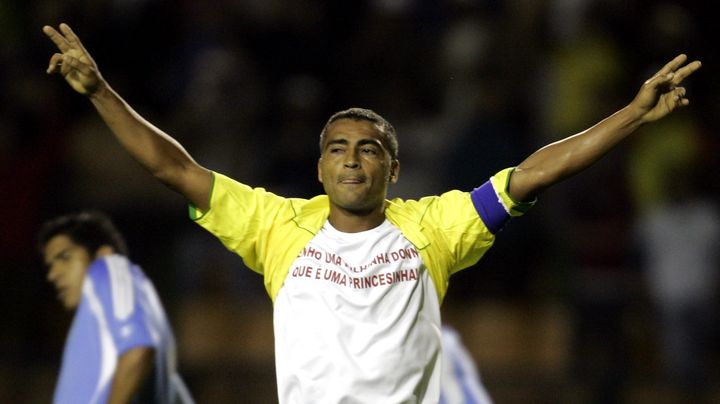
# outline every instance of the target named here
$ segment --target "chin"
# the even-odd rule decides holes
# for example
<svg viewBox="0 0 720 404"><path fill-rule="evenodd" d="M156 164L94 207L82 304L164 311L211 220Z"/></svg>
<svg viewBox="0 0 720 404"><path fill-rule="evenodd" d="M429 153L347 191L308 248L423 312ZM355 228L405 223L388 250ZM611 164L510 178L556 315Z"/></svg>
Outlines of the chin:
<svg viewBox="0 0 720 404"><path fill-rule="evenodd" d="M357 203L353 204L351 203L340 206L345 210L354 214L363 216L372 213L375 209L375 205L366 203Z"/></svg>

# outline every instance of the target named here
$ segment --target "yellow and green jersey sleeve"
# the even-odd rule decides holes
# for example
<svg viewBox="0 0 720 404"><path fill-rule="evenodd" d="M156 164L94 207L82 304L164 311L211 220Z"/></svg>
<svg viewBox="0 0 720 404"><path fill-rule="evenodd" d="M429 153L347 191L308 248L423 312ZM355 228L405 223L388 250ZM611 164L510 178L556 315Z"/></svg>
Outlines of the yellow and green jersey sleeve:
<svg viewBox="0 0 720 404"><path fill-rule="evenodd" d="M241 256L248 267L263 276L266 289L271 298L275 299L294 260L325 223L329 214L329 201L325 194L311 199L285 198L259 188L252 188L219 173L213 173L214 180L209 208L205 213L190 205L190 217L220 240L227 248ZM439 196L431 196L416 200L395 199L387 201L386 216L418 250L429 270L441 302L446 292L450 275L476 263L493 244L495 234L509 218L524 214L533 204L518 203L511 198L508 192L509 179L513 168L499 172L484 184L471 192L450 191Z"/></svg>

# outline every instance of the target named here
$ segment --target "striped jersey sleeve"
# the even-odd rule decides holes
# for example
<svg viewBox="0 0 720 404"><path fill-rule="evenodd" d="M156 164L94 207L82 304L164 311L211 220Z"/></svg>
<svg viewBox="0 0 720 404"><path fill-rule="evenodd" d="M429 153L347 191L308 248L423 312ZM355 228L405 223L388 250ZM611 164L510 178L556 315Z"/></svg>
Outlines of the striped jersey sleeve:
<svg viewBox="0 0 720 404"><path fill-rule="evenodd" d="M108 330L113 339L119 355L132 348L142 346L156 346L157 331L153 330L150 313L146 313L147 305L141 304L143 297L138 295L142 289L135 287L135 283L142 280L135 278L143 276L124 256L112 255L96 261L90 269L88 273L94 285L96 294L101 303L104 313Z"/></svg>

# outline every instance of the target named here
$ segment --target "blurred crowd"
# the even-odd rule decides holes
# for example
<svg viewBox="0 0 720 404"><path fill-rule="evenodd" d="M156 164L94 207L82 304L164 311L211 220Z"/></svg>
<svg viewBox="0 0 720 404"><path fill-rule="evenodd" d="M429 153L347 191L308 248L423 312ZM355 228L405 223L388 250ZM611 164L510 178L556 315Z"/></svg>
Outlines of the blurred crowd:
<svg viewBox="0 0 720 404"><path fill-rule="evenodd" d="M686 85L691 105L658 124L647 126L589 170L544 193L531 213L507 225L484 260L454 277L444 307L446 321L461 331L496 402L698 403L720 397L719 250L720 245L719 130L716 29L710 2L589 0L376 0L372 1L260 0L179 1L160 0L12 0L0 2L0 239L0 303L5 319L0 331L0 402L49 402L70 317L55 301L36 248L35 234L41 222L54 215L86 208L102 209L112 216L128 240L130 255L154 281L178 334L181 370L199 402L273 402L275 394L271 310L261 279L188 218L186 201L157 183L117 145L86 99L70 90L59 77L44 74L53 46L41 32L42 25L68 22L79 35L111 85L146 118L178 139L201 165L284 196L308 197L323 192L316 175L319 131L332 113L355 105L373 109L395 124L400 141L401 181L389 189L392 197L414 198L453 189L471 190L497 171L516 164L540 146L584 129L630 102L644 80L680 52L705 65Z"/></svg>

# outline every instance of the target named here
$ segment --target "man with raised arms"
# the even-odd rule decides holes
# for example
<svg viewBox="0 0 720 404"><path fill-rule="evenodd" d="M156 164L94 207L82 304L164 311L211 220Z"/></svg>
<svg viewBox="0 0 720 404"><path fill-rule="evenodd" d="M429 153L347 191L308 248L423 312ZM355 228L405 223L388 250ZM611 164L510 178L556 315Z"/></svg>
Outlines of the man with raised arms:
<svg viewBox="0 0 720 404"><path fill-rule="evenodd" d="M274 323L278 396L281 403L337 403L342 402L437 403L440 397L441 339L440 306L452 274L477 262L492 245L496 234L509 218L524 214L543 190L591 165L642 125L659 119L688 103L681 82L700 67L700 61L688 63L685 55L676 56L643 84L635 97L626 107L584 131L541 148L516 166L501 170L472 191L455 190L417 200L386 199L388 186L399 179L398 141L393 126L379 114L361 107L343 110L330 117L321 133L317 175L326 193L310 199L287 198L239 182L199 165L177 141L141 117L112 89L70 26L60 23L59 31L47 25L42 29L60 50L51 57L47 73L59 73L76 92L87 96L122 146L159 180L188 199L193 220L219 238L226 247L240 255L247 266L262 275L267 292L274 303Z"/></svg>

